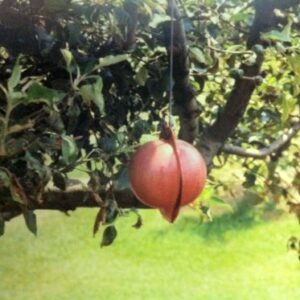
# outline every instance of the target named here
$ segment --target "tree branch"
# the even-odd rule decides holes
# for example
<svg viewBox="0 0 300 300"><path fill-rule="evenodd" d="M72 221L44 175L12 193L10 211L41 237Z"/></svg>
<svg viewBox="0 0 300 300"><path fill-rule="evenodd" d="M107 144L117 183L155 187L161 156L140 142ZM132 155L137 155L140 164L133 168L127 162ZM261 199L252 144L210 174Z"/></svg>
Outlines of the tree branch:
<svg viewBox="0 0 300 300"><path fill-rule="evenodd" d="M241 147L233 145L226 145L222 148L222 152L229 154L231 154L243 157L249 157L257 159L263 159L268 156L275 154L283 150L297 134L299 132L300 128L300 122L294 124L289 130L276 140L269 145L269 146L259 149L245 149Z"/></svg>
<svg viewBox="0 0 300 300"><path fill-rule="evenodd" d="M130 17L126 20L126 26L122 25L125 27L120 30L124 30L126 29L126 40L124 41L123 50L127 51L132 50L135 48L136 44L136 32L138 20L138 8L139 10L138 4L133 1L125 1L124 4L124 8Z"/></svg>
<svg viewBox="0 0 300 300"><path fill-rule="evenodd" d="M208 166L210 166L215 155L219 153L224 144L227 139L233 132L241 120L245 112L255 88L255 81L247 80L244 77L236 80L235 84L231 93L223 110L219 115L216 121L212 125L205 129L197 145L198 148L203 155ZM249 35L247 43L247 48L249 49L254 45L260 43L260 33L271 29L276 23L274 9L280 7L286 8L298 3L298 1L288 1L289 5L281 5L281 1L277 0L254 0L255 16ZM254 65L250 65L242 64L240 68L244 71L245 77L253 77L259 75L264 58L263 54L258 54L256 62Z"/></svg>
<svg viewBox="0 0 300 300"><path fill-rule="evenodd" d="M31 202L27 209L34 210L49 210L68 211L83 207L88 208L99 207L93 196L92 192L86 191L83 190L81 185L70 188L64 191L54 188L49 189L44 192L42 196L42 200L38 203L39 202ZM148 208L138 200L129 189L122 191L114 192L114 196L119 208ZM11 201L10 203L4 206L0 206L0 214L6 221L22 213L22 209L18 203ZM101 199L105 199L105 194L100 192Z"/></svg>
<svg viewBox="0 0 300 300"><path fill-rule="evenodd" d="M171 49L170 40L170 21L164 28L165 42L169 56L171 51L173 51L174 59L173 77L174 83L174 88L173 86L175 109L177 115L178 113L180 120L180 125L179 138L191 143L193 142L198 134L198 118L200 111L198 104L195 97L195 92L189 80L189 61L187 43L184 26L175 0L168 0L168 7L167 9L170 16L171 14L171 9L173 5L174 19L174 42L173 49Z"/></svg>
<svg viewBox="0 0 300 300"><path fill-rule="evenodd" d="M255 82L241 78L236 80L234 87L223 110L219 115L216 121L209 127L205 129L197 146L204 158L208 166L210 166L213 158L220 150L226 140L232 133L239 123L247 107L255 87ZM244 64L240 67L244 72L245 76L250 77L258 76L263 60L263 56L262 54L257 57L257 61L254 65L250 66Z"/></svg>

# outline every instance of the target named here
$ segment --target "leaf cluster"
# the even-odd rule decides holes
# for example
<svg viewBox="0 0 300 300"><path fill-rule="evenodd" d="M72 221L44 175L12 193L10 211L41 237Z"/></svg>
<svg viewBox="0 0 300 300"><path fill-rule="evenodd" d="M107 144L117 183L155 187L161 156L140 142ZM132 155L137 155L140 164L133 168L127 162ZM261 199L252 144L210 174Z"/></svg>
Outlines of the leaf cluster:
<svg viewBox="0 0 300 300"><path fill-rule="evenodd" d="M64 191L72 184L72 172L79 169L87 173L89 179L80 183L85 189L94 193L97 204L101 205L110 199L98 199L96 195L101 191L122 190L128 188L126 165L133 150L140 144L157 134L168 107L169 75L167 53L168 36L164 30L171 20L167 14L165 1L116 0L106 1L45 0L41 1L0 1L0 212L13 201L22 207L27 225L36 233L35 218L30 211L30 203L41 203L43 193L50 184ZM218 118L236 80L249 80L255 83L256 88L246 115L229 141L239 146L259 148L269 143L294 122L299 119L300 89L300 56L299 37L296 31L299 27L299 8L276 12L281 20L275 28L267 28L261 37L261 43L248 50L246 41L254 15L253 1L188 0L178 1L188 43L188 53L190 61L190 80L196 92L196 97L202 112L199 120L200 130ZM294 141L290 151L282 160L270 157L266 163L247 159L243 162L244 188L253 188L262 192L267 185L271 195L287 195L286 191L290 185L299 189L299 143ZM261 74L252 78L245 77L240 64L253 65L263 53L265 58ZM107 209L101 208L96 218L94 234L101 224L106 224ZM117 235L112 227L107 227L102 245L107 245ZM227 159L225 154L214 161L215 166L222 166ZM213 178L214 184L226 186L221 180ZM287 180L283 181L284 173L294 174ZM0 218L0 234L4 227Z"/></svg>

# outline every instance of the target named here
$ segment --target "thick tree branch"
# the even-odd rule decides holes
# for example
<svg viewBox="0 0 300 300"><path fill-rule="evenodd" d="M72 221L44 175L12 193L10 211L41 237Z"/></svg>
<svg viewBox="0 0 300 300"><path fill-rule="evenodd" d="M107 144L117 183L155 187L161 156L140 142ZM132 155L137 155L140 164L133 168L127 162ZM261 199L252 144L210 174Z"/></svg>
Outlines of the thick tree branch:
<svg viewBox="0 0 300 300"><path fill-rule="evenodd" d="M212 125L205 129L197 145L209 166L211 165L213 157L218 154L227 139L233 132L241 120L245 112L255 88L255 81L247 80L244 77L236 80L235 84L224 108L216 120ZM255 0L254 4L255 8L255 18L248 37L247 46L249 50L254 45L260 43L260 33L271 29L275 24L276 20L274 12L274 9L281 7L286 8L298 3L298 1L288 1L289 5L281 5L279 0ZM254 77L259 75L263 60L263 54L258 54L258 55L255 65L250 65L242 64L240 68L244 71L245 77Z"/></svg>
<svg viewBox="0 0 300 300"><path fill-rule="evenodd" d="M99 207L92 193L88 191L84 191L81 186L70 188L64 191L54 188L46 190L42 196L42 201L38 202L31 202L28 209L35 210L37 209L42 210L52 210L67 211L74 210L77 208L85 207L86 208ZM119 208L148 208L138 200L129 189L123 191L114 192L114 196ZM0 214L4 220L8 220L22 213L22 209L18 203L11 201L10 204L5 205L0 207ZM105 200L105 195L103 192L100 196Z"/></svg>
<svg viewBox="0 0 300 300"><path fill-rule="evenodd" d="M125 24L120 24L120 27L119 25L121 31L125 31L123 33L126 38L123 44L123 50L126 51L132 50L135 48L136 44L136 32L138 20L138 11L139 7L138 4L133 1L125 1L124 4L124 8L130 17L127 19Z"/></svg>
<svg viewBox="0 0 300 300"><path fill-rule="evenodd" d="M165 33L165 42L169 55L173 50L174 60L173 76L174 84L173 90L174 94L175 112L179 115L180 121L180 127L179 138L192 143L198 134L198 118L200 111L198 104L195 98L195 92L189 80L189 61L187 43L183 22L180 17L180 13L175 0L168 0L168 12L170 16L171 8L173 5L174 17L174 44L172 50L170 43L170 24L164 27Z"/></svg>
<svg viewBox="0 0 300 300"><path fill-rule="evenodd" d="M249 157L257 159L263 159L268 156L275 154L283 149L287 146L288 146L292 139L296 136L300 129L300 122L295 124L292 127L280 137L269 145L269 146L259 149L245 149L241 147L233 145L226 145L222 148L222 152L239 156L244 157Z"/></svg>
<svg viewBox="0 0 300 300"><path fill-rule="evenodd" d="M241 78L236 80L234 87L223 110L215 122L203 132L202 136L198 145L199 150L203 155L207 165L210 165L214 156L219 152L227 138L230 136L239 123L245 111L255 88L255 82ZM247 77L253 77L258 75L263 61L263 55L259 55L255 64L256 65L249 66L244 64L241 67Z"/></svg>

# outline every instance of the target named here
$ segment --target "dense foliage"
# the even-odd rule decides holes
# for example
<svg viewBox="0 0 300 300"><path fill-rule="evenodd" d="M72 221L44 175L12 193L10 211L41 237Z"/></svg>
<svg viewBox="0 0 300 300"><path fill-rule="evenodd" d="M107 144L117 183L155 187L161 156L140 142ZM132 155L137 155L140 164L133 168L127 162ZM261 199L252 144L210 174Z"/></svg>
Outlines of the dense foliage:
<svg viewBox="0 0 300 300"><path fill-rule="evenodd" d="M82 183L82 189L91 192L97 205L104 207L97 216L95 233L100 223L109 223L117 215L114 192L128 188L126 177L126 165L134 149L140 144L156 136L168 110L169 70L168 58L170 37L167 1L116 0L112 1L92 0L88 1L50 0L20 1L2 0L0 7L0 224L12 217L4 215L18 207L24 214L28 226L35 232L35 220L32 208L42 207L46 186L53 185L64 191L74 183L68 174L78 168L87 172L90 178L88 184ZM239 177L244 187L253 194L258 202L271 199L278 201L282 198L293 200L299 196L300 176L299 152L300 140L293 139L300 127L300 39L298 31L300 22L298 1L275 1L207 0L188 0L177 3L186 37L185 44L190 62L188 81L197 101L197 125L200 133L194 137L202 151L201 137L215 121L222 118L223 108L240 82L253 88L250 104L243 118L243 109L232 114L232 121L240 124L224 138L234 147L220 147L215 158L208 162L212 171L205 198L208 202L219 189L230 189L230 185L219 177L213 167L221 167L225 164L239 164ZM189 116L175 118L176 128L182 127ZM253 76L247 70L259 62L263 64ZM180 115L181 105L175 101L174 113ZM107 227L109 236L116 235L113 227ZM246 158L227 157L231 154L240 154ZM267 152L259 156L261 147ZM68 210L62 202L61 210ZM181 51L174 46L172 52Z"/></svg>

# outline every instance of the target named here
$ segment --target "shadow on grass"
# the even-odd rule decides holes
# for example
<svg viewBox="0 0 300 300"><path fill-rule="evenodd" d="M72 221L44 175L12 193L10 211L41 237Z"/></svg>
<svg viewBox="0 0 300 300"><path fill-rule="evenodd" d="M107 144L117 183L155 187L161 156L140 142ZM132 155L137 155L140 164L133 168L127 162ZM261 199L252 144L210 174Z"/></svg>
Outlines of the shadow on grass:
<svg viewBox="0 0 300 300"><path fill-rule="evenodd" d="M253 206L243 202L236 206L233 212L227 212L214 218L212 222L206 221L202 221L200 217L190 216L183 216L176 226L179 231L185 231L187 230L204 238L207 240L214 240L216 239L224 241L226 233L230 231L236 231L245 230L257 225L261 224L266 221L260 217L257 210Z"/></svg>

